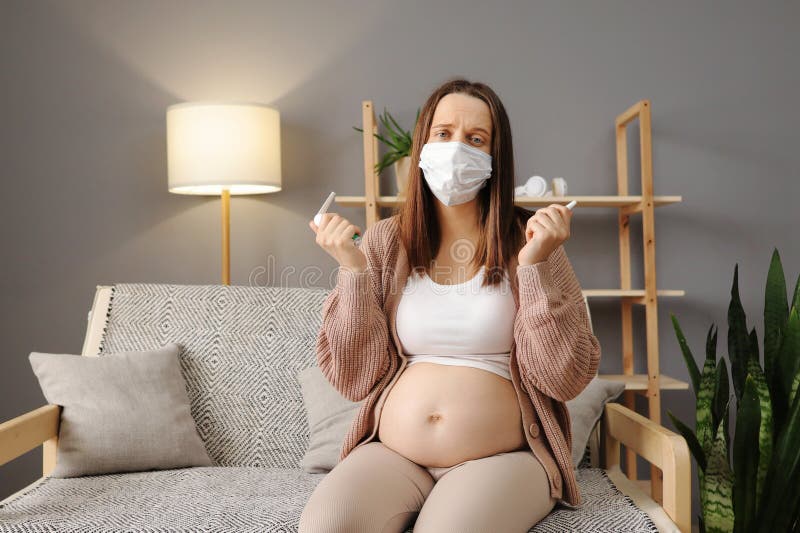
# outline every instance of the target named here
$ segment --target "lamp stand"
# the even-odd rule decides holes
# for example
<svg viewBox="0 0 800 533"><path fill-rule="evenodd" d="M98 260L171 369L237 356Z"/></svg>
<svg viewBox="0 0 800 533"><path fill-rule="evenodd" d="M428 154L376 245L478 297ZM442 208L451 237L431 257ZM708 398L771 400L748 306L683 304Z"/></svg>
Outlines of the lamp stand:
<svg viewBox="0 0 800 533"><path fill-rule="evenodd" d="M230 285L230 193L229 189L223 189L221 194L222 220L222 284L226 285Z"/></svg>

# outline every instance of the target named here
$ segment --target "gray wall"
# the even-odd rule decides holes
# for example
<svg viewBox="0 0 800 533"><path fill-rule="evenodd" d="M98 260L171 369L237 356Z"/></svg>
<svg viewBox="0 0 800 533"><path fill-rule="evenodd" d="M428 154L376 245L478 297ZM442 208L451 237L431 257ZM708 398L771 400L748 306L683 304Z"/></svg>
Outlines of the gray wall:
<svg viewBox="0 0 800 533"><path fill-rule="evenodd" d="M55 2L2 0L0 18L0 157L2 162L0 348L0 420L40 406L44 401L26 358L30 351L78 353L95 285L123 282L219 283L219 199L170 195L166 188L165 108L174 102L204 99L254 100L276 106L282 114L283 192L232 199L232 283L249 285L259 268L320 265L329 273L335 262L315 244L307 223L327 193L360 194L363 190L361 139L351 126L360 124L361 99L373 99L378 110L386 106L408 125L432 88L450 76L459 75L489 83L503 99L513 123L519 184L530 175L565 176L572 194L614 194L616 190L613 125L615 116L642 98L652 102L655 192L682 195L684 202L656 211L658 286L686 290L686 297L659 300L661 371L688 380L668 314L676 313L698 358L711 322L719 326L720 353L726 351L726 315L734 264L739 263L742 301L762 339L763 284L772 249L778 247L792 285L800 267L800 253L791 223L798 224L797 92L800 6L792 2L513 2L349 2L313 2ZM584 289L619 286L615 211L577 207L567 249ZM602 372L619 372L620 325L617 299L591 301L595 329L603 348ZM37 478L41 455L36 451L0 469L0 497ZM690 391L663 392L664 422L668 408L691 424L693 400ZM363 209L339 210L363 227ZM643 369L644 337L636 342L638 371ZM641 332L645 315L637 308L635 327ZM640 257L640 233L635 231L635 257ZM636 265L635 285L642 284L641 267Z"/></svg>

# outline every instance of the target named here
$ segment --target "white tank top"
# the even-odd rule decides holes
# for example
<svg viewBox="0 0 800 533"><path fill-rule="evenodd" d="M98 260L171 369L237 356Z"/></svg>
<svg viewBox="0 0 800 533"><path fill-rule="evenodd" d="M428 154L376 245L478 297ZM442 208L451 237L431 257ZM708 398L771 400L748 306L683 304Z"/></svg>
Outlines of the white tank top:
<svg viewBox="0 0 800 533"><path fill-rule="evenodd" d="M498 286L480 287L485 274L485 266L482 266L476 276L466 282L453 285L436 284L427 274L413 273L409 275L398 305L396 321L397 333L409 366L418 362L428 362L440 364L468 366L492 372L510 380L509 360L513 339L513 327L516 309L507 273Z"/></svg>

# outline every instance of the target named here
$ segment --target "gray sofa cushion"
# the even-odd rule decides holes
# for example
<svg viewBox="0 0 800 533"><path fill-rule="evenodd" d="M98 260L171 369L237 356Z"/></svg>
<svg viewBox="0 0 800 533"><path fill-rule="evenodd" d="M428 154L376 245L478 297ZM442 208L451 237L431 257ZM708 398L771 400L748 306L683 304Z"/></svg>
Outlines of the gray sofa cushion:
<svg viewBox="0 0 800 533"><path fill-rule="evenodd" d="M117 353L103 358L64 354L31 353L29 359L47 401L62 406L56 466L51 475L55 477L73 477L82 475L197 466L208 466L212 463L198 434L189 409L189 402L179 362L180 347L173 342L160 348L146 351Z"/></svg>
<svg viewBox="0 0 800 533"><path fill-rule="evenodd" d="M70 531L127 531L155 533L204 532L296 532L303 507L317 484L326 474L308 474L299 469L285 469L242 467L199 467L185 469L64 479L46 478L39 484L0 506L0 533ZM579 469L576 474L584 501L576 510L558 505L549 515L530 530L537 533L573 531L590 532L624 531L633 533L658 531L651 519L634 505L630 498L620 493L601 469Z"/></svg>
<svg viewBox="0 0 800 533"><path fill-rule="evenodd" d="M297 468L308 444L308 429L300 388L296 376L300 370L315 364L315 345L321 322L322 303L330 290L319 288L260 287L214 285L115 284L99 355L122 351L150 349L171 341L182 345L181 364L186 379L192 414L209 454L216 465Z"/></svg>
<svg viewBox="0 0 800 533"><path fill-rule="evenodd" d="M613 381L595 377L590 382L578 396L566 402L567 409L570 415L570 419L572 438L572 454L573 464L577 468L585 453L591 432L595 425L602 415L606 404L611 401L615 400L621 395L625 388L624 382Z"/></svg>
<svg viewBox="0 0 800 533"><path fill-rule="evenodd" d="M300 383L309 426L310 434L308 447L301 461L301 468L307 473L327 473L338 463L342 445L347 432L364 400L353 402L342 396L324 376L318 366L312 366L301 371L297 377Z"/></svg>

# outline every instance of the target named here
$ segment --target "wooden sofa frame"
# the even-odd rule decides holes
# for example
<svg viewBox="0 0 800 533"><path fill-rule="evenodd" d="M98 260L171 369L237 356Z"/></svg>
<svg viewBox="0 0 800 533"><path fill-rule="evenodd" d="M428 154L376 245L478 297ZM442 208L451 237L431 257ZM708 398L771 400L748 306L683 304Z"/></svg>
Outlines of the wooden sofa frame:
<svg viewBox="0 0 800 533"><path fill-rule="evenodd" d="M691 532L691 464L688 447L682 436L670 431L647 418L617 403L608 403L602 418L593 430L590 440L592 466L603 468L621 492L627 495L645 512L651 517L661 531ZM41 481L55 468L59 426L60 406L48 404L0 424L0 466L39 446L43 446L43 477L2 501L7 501ZM645 491L644 485L628 479L620 468L621 444L663 471L663 505L657 504ZM82 352L82 356L97 356L111 293L111 286L98 285L88 320L87 332Z"/></svg>

